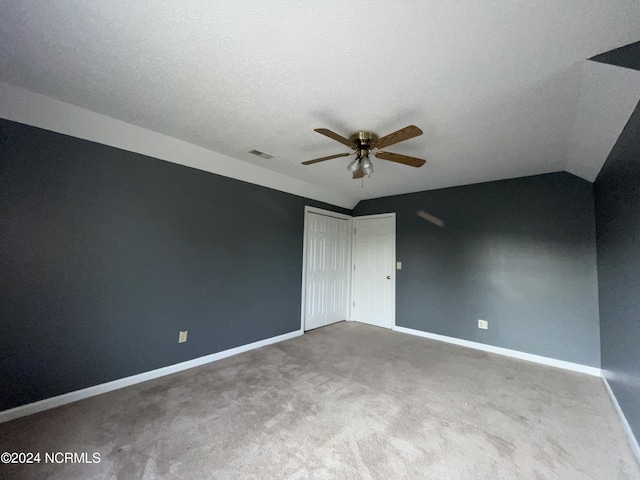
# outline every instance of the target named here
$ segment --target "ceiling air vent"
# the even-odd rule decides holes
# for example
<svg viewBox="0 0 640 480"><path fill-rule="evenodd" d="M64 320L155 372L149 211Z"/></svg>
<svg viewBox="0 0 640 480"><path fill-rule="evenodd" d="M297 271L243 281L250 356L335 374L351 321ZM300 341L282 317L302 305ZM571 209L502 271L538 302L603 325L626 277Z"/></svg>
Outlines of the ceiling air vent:
<svg viewBox="0 0 640 480"><path fill-rule="evenodd" d="M270 159L274 156L267 153L256 150L250 150L249 153L250 153L263 158L266 159Z"/></svg>

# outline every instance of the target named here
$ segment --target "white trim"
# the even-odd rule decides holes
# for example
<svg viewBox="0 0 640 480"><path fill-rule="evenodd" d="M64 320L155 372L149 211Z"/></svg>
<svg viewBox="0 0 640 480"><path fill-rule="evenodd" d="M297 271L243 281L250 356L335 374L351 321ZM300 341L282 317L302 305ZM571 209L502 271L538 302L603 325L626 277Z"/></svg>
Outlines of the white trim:
<svg viewBox="0 0 640 480"><path fill-rule="evenodd" d="M348 215L328 210L326 210L316 207L309 206L305 206L305 213L315 213L336 218L344 219L351 221L353 217Z"/></svg>
<svg viewBox="0 0 640 480"><path fill-rule="evenodd" d="M5 83L0 82L0 117L33 126L114 147L231 178L351 209L358 203L357 196L339 192L276 172L254 164L227 156L199 146L67 103Z"/></svg>
<svg viewBox="0 0 640 480"><path fill-rule="evenodd" d="M627 435L631 445L631 447L639 462L640 462L640 446L637 439L634 434L614 394L603 372L602 377L605 387L614 406L621 420L624 430Z"/></svg>
<svg viewBox="0 0 640 480"><path fill-rule="evenodd" d="M306 281L308 228L308 222L309 214L313 213L346 220L348 221L348 247L347 249L349 257L347 261L349 268L347 283L347 316L346 320L350 320L351 316L352 270L352 241L353 237L352 233L353 217L343 214L306 205L304 212L303 252L302 284L301 293L302 297L301 306L301 330L305 331L306 292L307 288Z"/></svg>
<svg viewBox="0 0 640 480"><path fill-rule="evenodd" d="M387 213L368 215L364 215L353 217L355 219L375 219L380 218L391 217L396 218L396 212L387 212Z"/></svg>
<svg viewBox="0 0 640 480"><path fill-rule="evenodd" d="M392 243L393 261L393 266L391 270L392 280L392 293L391 297L392 301L392 316L389 328L394 329L396 325L396 243L396 227L397 223L396 216L396 212L390 212L386 213L353 217L353 229L357 228L354 223L358 220L363 220L385 218L392 218L394 223ZM355 263L355 248L356 244L354 235L354 239L352 242L352 263ZM351 291L355 293L355 275L352 275L351 286ZM358 321L354 319L352 313L349 320ZM349 305L353 305L352 301Z"/></svg>
<svg viewBox="0 0 640 480"><path fill-rule="evenodd" d="M601 369L599 368L560 360L504 348L465 340L422 331L399 326L395 326L393 330L398 332L422 337L466 347L532 362L573 371L583 373L594 376L601 376Z"/></svg>
<svg viewBox="0 0 640 480"><path fill-rule="evenodd" d="M397 326L396 319L396 277L397 271L396 264L397 266L396 247L397 225L396 213L393 211L392 216L394 224L393 228L392 249L392 254L393 256L391 269L392 281L392 293L391 298L393 303L392 312L392 317L391 321L392 329Z"/></svg>
<svg viewBox="0 0 640 480"><path fill-rule="evenodd" d="M262 347L297 337L304 333L299 330L208 355L176 364L94 386L45 399L40 401L6 410L0 412L0 423L8 422L15 419L105 393L171 374L179 372L242 353Z"/></svg>

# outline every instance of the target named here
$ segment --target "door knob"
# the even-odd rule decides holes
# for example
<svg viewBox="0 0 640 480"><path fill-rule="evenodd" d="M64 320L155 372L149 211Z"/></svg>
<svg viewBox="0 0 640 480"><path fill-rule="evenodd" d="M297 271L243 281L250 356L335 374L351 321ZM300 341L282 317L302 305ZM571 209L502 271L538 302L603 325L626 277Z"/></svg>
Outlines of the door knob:
<svg viewBox="0 0 640 480"><path fill-rule="evenodd" d="M389 280L391 279L391 276L389 276L385 277Z"/></svg>

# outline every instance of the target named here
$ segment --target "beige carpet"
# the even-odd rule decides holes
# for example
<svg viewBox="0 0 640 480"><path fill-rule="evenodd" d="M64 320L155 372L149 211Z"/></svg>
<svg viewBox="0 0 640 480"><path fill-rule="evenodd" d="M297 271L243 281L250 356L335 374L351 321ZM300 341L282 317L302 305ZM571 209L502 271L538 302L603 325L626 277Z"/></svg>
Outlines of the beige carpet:
<svg viewBox="0 0 640 480"><path fill-rule="evenodd" d="M20 466L0 466L0 479L207 479L335 478L372 479L617 479L640 479L640 469L600 379L427 340L356 323L340 323L308 333L299 338L0 425L1 451L100 453L99 464L44 464Z"/></svg>

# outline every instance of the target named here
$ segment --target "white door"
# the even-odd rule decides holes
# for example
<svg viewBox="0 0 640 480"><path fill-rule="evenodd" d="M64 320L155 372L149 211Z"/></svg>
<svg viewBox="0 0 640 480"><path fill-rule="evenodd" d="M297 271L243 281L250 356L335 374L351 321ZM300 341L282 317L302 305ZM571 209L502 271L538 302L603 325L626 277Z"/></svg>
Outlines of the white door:
<svg viewBox="0 0 640 480"><path fill-rule="evenodd" d="M395 325L395 214L386 214L354 218L354 271L352 316L353 320L382 327L391 328Z"/></svg>
<svg viewBox="0 0 640 480"><path fill-rule="evenodd" d="M304 327L308 330L347 319L347 308L349 281L349 221L345 218L338 218L322 214L307 212L306 235L307 240L306 251L306 281Z"/></svg>

